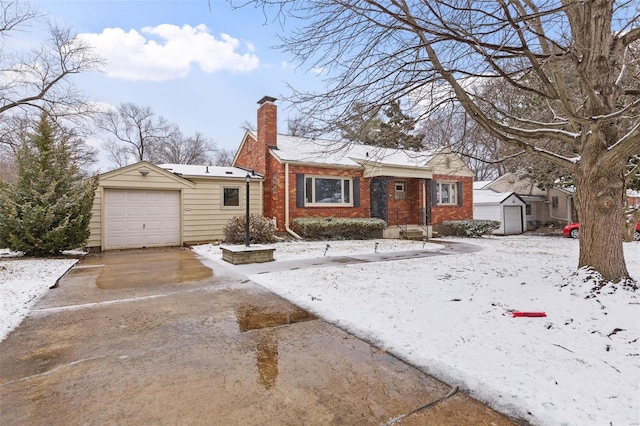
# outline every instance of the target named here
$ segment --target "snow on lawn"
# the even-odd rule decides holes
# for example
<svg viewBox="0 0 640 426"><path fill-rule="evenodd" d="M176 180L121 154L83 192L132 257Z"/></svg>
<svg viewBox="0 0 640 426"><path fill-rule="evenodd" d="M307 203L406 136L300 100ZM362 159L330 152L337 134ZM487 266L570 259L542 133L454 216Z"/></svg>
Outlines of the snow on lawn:
<svg viewBox="0 0 640 426"><path fill-rule="evenodd" d="M488 237L480 239L449 239L483 246L483 251L410 260L367 263L252 275L252 279L321 317L370 341L451 384L460 385L501 411L524 418L535 424L617 425L640 424L640 293L609 289L593 298L588 298L587 272L573 275L578 256L578 241L568 238L526 236ZM77 259L20 259L0 261L0 342L28 313L29 309ZM275 262L296 259L329 256L419 249L439 250L439 244L392 240L295 243L276 243ZM625 254L630 274L640 281L640 242L625 243ZM201 254L220 261L220 248L205 244L194 249ZM514 311L545 311L548 317L514 318L510 313Z"/></svg>
<svg viewBox="0 0 640 426"><path fill-rule="evenodd" d="M456 240L481 245L484 249L478 252L409 260L347 265L253 275L251 279L321 317L379 346L453 385L459 385L500 411L523 418L535 424L616 425L640 424L640 293L610 288L593 298L586 298L590 286L583 281L589 276L586 270L574 275L578 257L578 240L525 235L519 236ZM326 243L318 243L314 246L301 243L276 244L276 260L289 259L293 256L321 256ZM640 280L640 243L632 242L624 245L627 265L632 276ZM343 254L347 251L371 252L371 242L330 242L329 255ZM513 311L544 311L547 316L534 318L512 316ZM196 249L201 254L219 258L212 246L202 246ZM394 250L406 249L403 242L393 241Z"/></svg>
<svg viewBox="0 0 640 426"><path fill-rule="evenodd" d="M439 244L407 240L383 239L376 240L320 241L290 241L266 245L264 247L275 247L274 261L284 261L298 259L306 259L321 258L327 256L343 256L355 254L382 253L423 249L433 251L443 250L443 246ZM220 258L221 254L220 246L208 244L193 247L193 250L202 255L215 259Z"/></svg>
<svg viewBox="0 0 640 426"><path fill-rule="evenodd" d="M10 253L6 250L1 250L0 256L0 277L0 342L28 315L31 306L35 304L56 282L64 273L76 263L78 259L4 259Z"/></svg>

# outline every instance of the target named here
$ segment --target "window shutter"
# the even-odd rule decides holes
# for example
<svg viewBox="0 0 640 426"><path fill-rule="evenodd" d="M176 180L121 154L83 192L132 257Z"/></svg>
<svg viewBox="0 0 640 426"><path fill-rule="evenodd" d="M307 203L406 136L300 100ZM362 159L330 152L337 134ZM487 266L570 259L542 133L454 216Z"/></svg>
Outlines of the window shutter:
<svg viewBox="0 0 640 426"><path fill-rule="evenodd" d="M353 177L353 203L354 207L359 207L360 205L360 182L359 177L355 177L354 179Z"/></svg>
<svg viewBox="0 0 640 426"><path fill-rule="evenodd" d="M437 206L438 204L438 195L437 197L438 189L438 184L436 180L432 180L432 186L431 184L432 190L432 204L433 206Z"/></svg>
<svg viewBox="0 0 640 426"><path fill-rule="evenodd" d="M296 174L296 207L300 207L298 208L304 207L304 188L305 190L304 174Z"/></svg>
<svg viewBox="0 0 640 426"><path fill-rule="evenodd" d="M462 182L457 182L457 205L460 207L464 206L463 205L463 187Z"/></svg>

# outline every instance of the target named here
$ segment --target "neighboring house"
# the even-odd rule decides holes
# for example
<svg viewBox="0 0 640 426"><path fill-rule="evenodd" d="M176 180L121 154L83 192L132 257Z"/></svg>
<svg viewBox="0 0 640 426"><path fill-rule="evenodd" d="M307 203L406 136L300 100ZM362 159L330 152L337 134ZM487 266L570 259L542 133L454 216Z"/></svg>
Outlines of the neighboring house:
<svg viewBox="0 0 640 426"><path fill-rule="evenodd" d="M87 246L91 251L169 246L177 246L223 239L223 227L231 217L246 215L246 183L247 171L239 168L183 165L164 165L158 166L143 161L99 175L99 184L95 195L90 226L90 235ZM250 178L250 213L262 214L262 176L255 175Z"/></svg>
<svg viewBox="0 0 640 426"><path fill-rule="evenodd" d="M637 190L627 189L626 193L627 195L627 205L632 208L636 209L640 209L640 191Z"/></svg>
<svg viewBox="0 0 640 426"><path fill-rule="evenodd" d="M473 218L481 220L495 220L501 223L500 227L491 233L498 235L510 235L523 233L526 229L526 203L517 195L513 192L509 192L499 193L492 190L479 190L475 189L473 198L474 202L473 213Z"/></svg>
<svg viewBox="0 0 640 426"><path fill-rule="evenodd" d="M556 187L545 190L540 188L529 178L521 177L514 173L508 173L495 180L481 184L474 184L474 189L489 189L499 193L514 192L526 203L526 221L527 229L531 230L551 224L565 225L577 221L577 214L574 203L574 189L570 187Z"/></svg>
<svg viewBox="0 0 640 426"><path fill-rule="evenodd" d="M457 155L447 150L419 152L391 149L310 138L281 135L277 131L277 109L274 98L265 97L259 101L257 134L246 132L233 161L234 166L251 169L264 175L264 215L275 218L279 230L293 233L290 227L294 219L304 217L380 218L386 222L385 237L397 237L412 230L429 235L433 226L446 220L471 219L473 215L472 184L474 174Z"/></svg>

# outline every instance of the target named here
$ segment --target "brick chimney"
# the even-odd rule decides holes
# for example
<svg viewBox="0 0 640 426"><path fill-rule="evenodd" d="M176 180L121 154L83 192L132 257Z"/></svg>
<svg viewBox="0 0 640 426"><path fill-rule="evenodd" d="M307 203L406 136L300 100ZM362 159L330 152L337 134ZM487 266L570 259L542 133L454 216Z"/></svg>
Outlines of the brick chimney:
<svg viewBox="0 0 640 426"><path fill-rule="evenodd" d="M277 107L275 104L276 98L265 96L258 102L259 106L257 114L257 137L259 145L269 147L277 147Z"/></svg>

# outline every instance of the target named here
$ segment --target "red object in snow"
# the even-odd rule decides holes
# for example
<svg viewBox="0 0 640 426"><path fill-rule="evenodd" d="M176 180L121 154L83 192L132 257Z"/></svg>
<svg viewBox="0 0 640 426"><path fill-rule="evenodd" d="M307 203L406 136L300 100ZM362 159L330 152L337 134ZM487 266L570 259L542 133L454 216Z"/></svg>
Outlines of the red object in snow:
<svg viewBox="0 0 640 426"><path fill-rule="evenodd" d="M512 312L512 317L546 317L546 313L544 312L525 312L516 311Z"/></svg>

